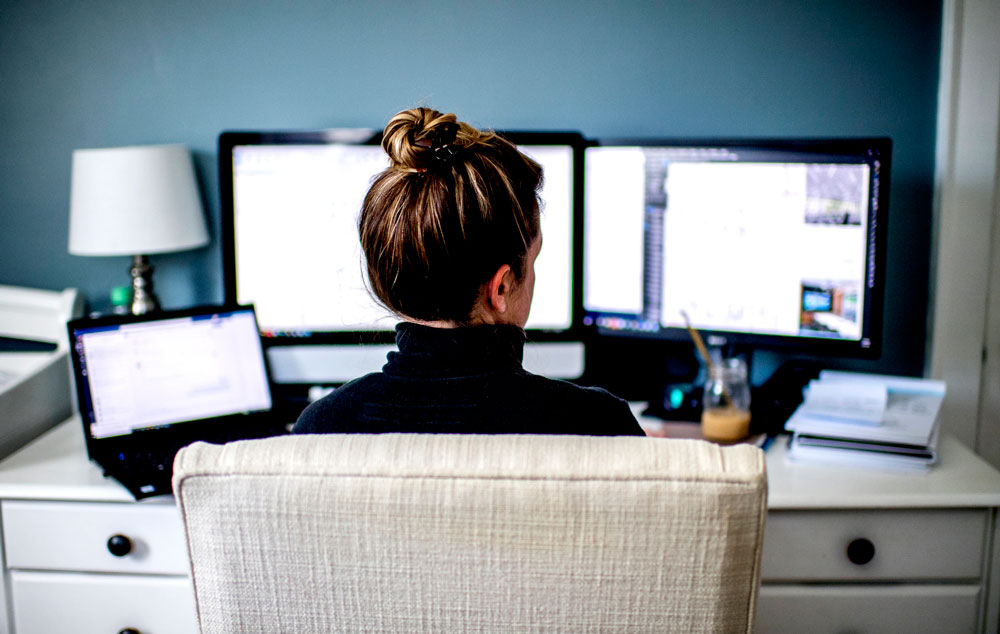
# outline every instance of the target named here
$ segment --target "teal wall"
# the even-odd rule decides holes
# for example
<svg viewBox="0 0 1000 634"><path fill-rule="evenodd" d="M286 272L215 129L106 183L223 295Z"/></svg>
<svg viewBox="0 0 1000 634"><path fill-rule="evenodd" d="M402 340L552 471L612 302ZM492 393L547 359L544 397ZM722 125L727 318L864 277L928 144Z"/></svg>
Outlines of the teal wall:
<svg viewBox="0 0 1000 634"><path fill-rule="evenodd" d="M890 221L888 336L885 356L873 369L912 374L922 372L927 299L941 8L936 2L834 0L676 0L656 2L553 0L402 2L377 1L55 0L0 0L0 282L49 288L80 287L97 309L106 305L107 289L126 280L127 258L83 258L66 254L71 151L75 148L180 142L195 151L213 237L212 245L197 251L153 257L159 294L167 307L222 300L215 142L220 130L238 128L380 127L395 111L416 104L430 104L485 128L576 129L587 135L728 136L806 136L887 135L896 142Z"/></svg>

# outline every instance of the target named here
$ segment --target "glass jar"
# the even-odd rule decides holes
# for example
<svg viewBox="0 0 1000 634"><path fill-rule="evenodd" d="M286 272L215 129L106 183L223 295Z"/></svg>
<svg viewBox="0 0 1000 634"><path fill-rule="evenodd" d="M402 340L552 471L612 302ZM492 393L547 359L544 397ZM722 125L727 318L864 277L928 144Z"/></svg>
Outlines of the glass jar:
<svg viewBox="0 0 1000 634"><path fill-rule="evenodd" d="M746 362L740 357L721 360L710 367L704 388L702 416L701 420L702 434L706 439L718 442L736 442L746 438L749 433L750 415L750 389Z"/></svg>

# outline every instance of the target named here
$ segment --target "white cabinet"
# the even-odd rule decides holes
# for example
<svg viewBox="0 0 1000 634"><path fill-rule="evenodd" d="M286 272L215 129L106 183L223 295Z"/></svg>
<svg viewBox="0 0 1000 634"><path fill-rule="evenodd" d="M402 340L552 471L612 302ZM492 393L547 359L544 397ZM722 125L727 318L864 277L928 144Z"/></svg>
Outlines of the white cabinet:
<svg viewBox="0 0 1000 634"><path fill-rule="evenodd" d="M951 438L942 438L940 464L928 473L888 472L792 462L786 458L786 445L779 441L768 453L769 510L766 522L756 628L756 634L807 632L811 634L941 634L947 632L997 632L1000 568L996 551L997 509L1000 504L1000 474Z"/></svg>
<svg viewBox="0 0 1000 634"><path fill-rule="evenodd" d="M14 627L17 634L47 634L63 631L79 634L125 632L195 634L198 628L186 557L183 528L177 509L173 506L104 502L74 502L5 500L0 505Z"/></svg>
<svg viewBox="0 0 1000 634"><path fill-rule="evenodd" d="M2 530L2 574L0 586L0 633L33 634L197 634L198 626L182 521L172 498L156 498L136 503L120 485L102 477L99 469L87 460L80 421L72 420L59 426L0 463L0 526Z"/></svg>
<svg viewBox="0 0 1000 634"><path fill-rule="evenodd" d="M992 512L980 509L898 509L865 511L849 510L773 511L768 514L762 560L762 581L756 625L756 634L782 634L787 632L881 634L896 632L910 634L980 631L979 621L984 594L988 527L992 526Z"/></svg>

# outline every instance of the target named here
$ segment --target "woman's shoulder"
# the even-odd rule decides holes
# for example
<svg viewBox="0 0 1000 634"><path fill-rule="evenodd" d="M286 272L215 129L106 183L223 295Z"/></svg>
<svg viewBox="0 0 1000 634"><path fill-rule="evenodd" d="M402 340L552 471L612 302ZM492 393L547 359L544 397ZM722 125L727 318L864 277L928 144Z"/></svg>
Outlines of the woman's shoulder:
<svg viewBox="0 0 1000 634"><path fill-rule="evenodd" d="M560 425L572 427L581 435L644 435L627 401L598 386L586 386L559 379L552 379L528 373L528 379L544 402L542 409L552 418L560 421Z"/></svg>
<svg viewBox="0 0 1000 634"><path fill-rule="evenodd" d="M308 405L299 416L292 430L293 434L327 433L348 433L354 431L353 421L357 420L361 406L373 392L377 392L382 381L380 373L372 373L346 383Z"/></svg>

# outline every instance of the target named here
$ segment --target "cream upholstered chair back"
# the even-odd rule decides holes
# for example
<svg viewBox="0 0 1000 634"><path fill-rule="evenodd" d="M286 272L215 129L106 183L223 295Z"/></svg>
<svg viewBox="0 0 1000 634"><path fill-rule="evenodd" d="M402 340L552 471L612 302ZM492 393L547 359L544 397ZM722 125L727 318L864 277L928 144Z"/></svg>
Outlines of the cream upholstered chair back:
<svg viewBox="0 0 1000 634"><path fill-rule="evenodd" d="M766 483L762 451L750 446L719 447L701 441L622 437L385 434L294 436L236 442L222 447L200 443L184 448L175 460L173 487L186 529L199 618L203 634L418 632L464 633L752 632L766 504Z"/></svg>

